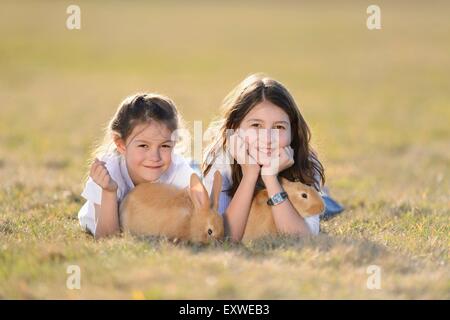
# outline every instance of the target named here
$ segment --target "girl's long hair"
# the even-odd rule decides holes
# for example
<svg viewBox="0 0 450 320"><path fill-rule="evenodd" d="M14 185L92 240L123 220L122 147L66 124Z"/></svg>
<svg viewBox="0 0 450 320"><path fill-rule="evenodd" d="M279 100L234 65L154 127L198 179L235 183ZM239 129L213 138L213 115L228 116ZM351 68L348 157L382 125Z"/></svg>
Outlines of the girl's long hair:
<svg viewBox="0 0 450 320"><path fill-rule="evenodd" d="M207 148L202 166L203 175L206 176L219 155L227 153L227 133L229 129L237 130L244 118L254 106L264 101L268 101L279 107L289 116L292 136L291 146L294 151L295 164L279 173L279 176L286 178L291 181L298 181L315 187L318 191L325 182L324 169L315 152L310 145L311 133L309 128L293 98L286 88L279 82L261 74L254 74L245 79L227 95L223 102L223 120L212 124L208 130L216 133L215 138ZM242 179L242 173L241 166L233 159L231 166L231 172L232 184L230 189L225 191L232 197L235 193ZM265 188L260 176L256 185L255 192Z"/></svg>

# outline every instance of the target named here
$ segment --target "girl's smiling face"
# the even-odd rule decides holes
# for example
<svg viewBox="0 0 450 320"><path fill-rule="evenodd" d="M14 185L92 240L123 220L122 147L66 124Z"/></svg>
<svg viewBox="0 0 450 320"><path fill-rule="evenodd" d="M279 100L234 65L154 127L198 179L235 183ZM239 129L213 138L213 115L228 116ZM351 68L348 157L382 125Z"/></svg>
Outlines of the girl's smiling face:
<svg viewBox="0 0 450 320"><path fill-rule="evenodd" d="M282 148L291 145L291 129L290 120L288 114L279 107L269 101L266 100L259 103L252 108L244 118L238 128L246 131L251 130L255 130L259 139L258 144L260 151L267 153L274 147L274 138L277 138L278 142L278 147Z"/></svg>
<svg viewBox="0 0 450 320"><path fill-rule="evenodd" d="M162 174L170 167L172 151L175 143L172 139L172 133L165 124L154 121L149 123L141 124L135 126L130 135L126 140L126 145L120 138L116 143L118 151L125 157L128 171L131 179L135 185L145 182L153 182L159 179Z"/></svg>

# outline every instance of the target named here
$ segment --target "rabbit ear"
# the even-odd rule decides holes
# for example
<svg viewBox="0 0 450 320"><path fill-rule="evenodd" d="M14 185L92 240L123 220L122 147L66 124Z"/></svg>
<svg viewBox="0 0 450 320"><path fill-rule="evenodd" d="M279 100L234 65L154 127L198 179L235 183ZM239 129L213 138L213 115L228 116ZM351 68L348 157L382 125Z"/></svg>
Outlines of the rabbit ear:
<svg viewBox="0 0 450 320"><path fill-rule="evenodd" d="M190 185L189 194L192 201L196 209L205 209L209 208L210 204L210 199L209 201L208 193L206 190L197 174L193 173L192 172L190 179Z"/></svg>
<svg viewBox="0 0 450 320"><path fill-rule="evenodd" d="M220 194L222 187L222 176L219 170L216 170L214 174L213 185L211 195L211 200L214 211L218 211L219 199Z"/></svg>

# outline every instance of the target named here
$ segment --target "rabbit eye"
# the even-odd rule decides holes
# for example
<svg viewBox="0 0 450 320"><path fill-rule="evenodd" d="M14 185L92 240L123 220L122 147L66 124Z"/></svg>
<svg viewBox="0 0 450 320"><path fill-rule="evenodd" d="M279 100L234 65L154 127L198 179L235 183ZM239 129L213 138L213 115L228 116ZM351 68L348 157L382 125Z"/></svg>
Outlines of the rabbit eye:
<svg viewBox="0 0 450 320"><path fill-rule="evenodd" d="M208 235L211 235L213 233L212 229L208 229Z"/></svg>
<svg viewBox="0 0 450 320"><path fill-rule="evenodd" d="M308 195L306 193L302 193L301 196L306 199L308 198Z"/></svg>

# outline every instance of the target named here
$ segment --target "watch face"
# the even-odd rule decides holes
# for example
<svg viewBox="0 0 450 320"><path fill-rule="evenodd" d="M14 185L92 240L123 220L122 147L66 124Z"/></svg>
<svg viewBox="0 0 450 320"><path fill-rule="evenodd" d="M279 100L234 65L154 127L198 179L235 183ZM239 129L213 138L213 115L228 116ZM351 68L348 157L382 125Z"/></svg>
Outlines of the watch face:
<svg viewBox="0 0 450 320"><path fill-rule="evenodd" d="M277 203L281 201L282 199L281 193L280 195L279 193L275 195L273 199L275 204L276 203Z"/></svg>
<svg viewBox="0 0 450 320"><path fill-rule="evenodd" d="M278 193L272 196L267 202L270 205L276 205L282 202L283 202L283 200L287 198L287 194L282 192L283 193Z"/></svg>

